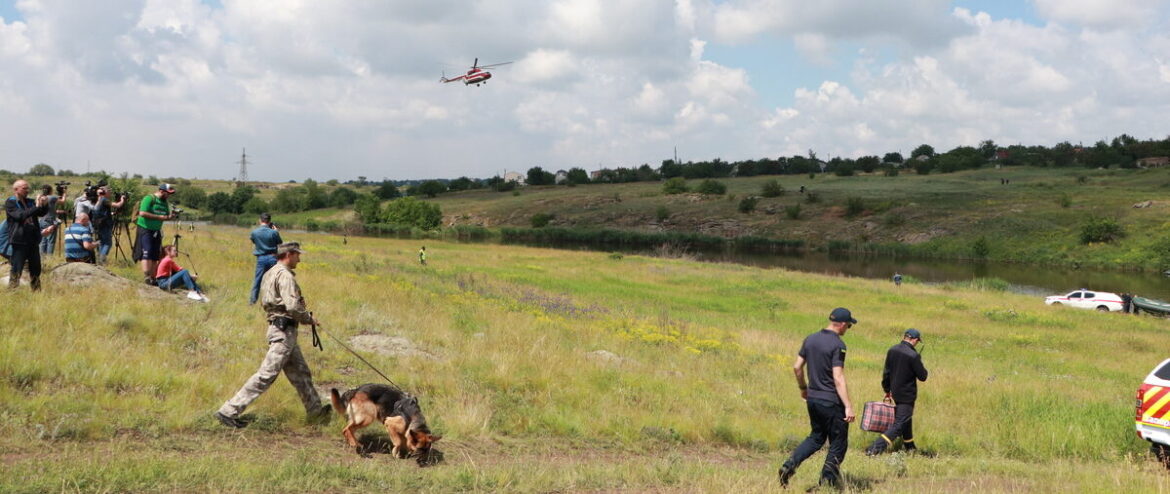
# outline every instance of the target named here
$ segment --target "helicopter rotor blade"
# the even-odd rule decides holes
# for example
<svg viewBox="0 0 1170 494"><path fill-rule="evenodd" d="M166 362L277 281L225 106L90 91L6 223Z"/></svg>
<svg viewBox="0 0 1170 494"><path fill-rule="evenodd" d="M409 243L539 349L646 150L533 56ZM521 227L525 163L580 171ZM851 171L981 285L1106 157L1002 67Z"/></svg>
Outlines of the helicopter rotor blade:
<svg viewBox="0 0 1170 494"><path fill-rule="evenodd" d="M510 61L509 62L506 62L491 64L478 67L481 69L488 69L506 65L514 63Z"/></svg>

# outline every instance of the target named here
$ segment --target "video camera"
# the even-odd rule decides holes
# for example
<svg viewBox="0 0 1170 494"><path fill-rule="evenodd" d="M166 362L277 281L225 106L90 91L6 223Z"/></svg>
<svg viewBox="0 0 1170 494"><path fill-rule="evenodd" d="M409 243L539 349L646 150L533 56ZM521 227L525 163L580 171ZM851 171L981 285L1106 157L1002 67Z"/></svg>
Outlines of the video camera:
<svg viewBox="0 0 1170 494"><path fill-rule="evenodd" d="M172 214L177 215L183 213L184 211L182 208L178 207L180 203L176 200L170 201Z"/></svg>
<svg viewBox="0 0 1170 494"><path fill-rule="evenodd" d="M60 196L64 196L66 191L68 187L71 183L68 181L59 181L54 184L56 189L57 195Z"/></svg>

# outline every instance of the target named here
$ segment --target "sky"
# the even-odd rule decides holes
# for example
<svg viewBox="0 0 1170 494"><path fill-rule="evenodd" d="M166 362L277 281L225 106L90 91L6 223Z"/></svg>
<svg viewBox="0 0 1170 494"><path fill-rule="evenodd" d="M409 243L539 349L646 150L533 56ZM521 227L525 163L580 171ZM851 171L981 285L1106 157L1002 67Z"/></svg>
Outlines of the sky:
<svg viewBox="0 0 1170 494"><path fill-rule="evenodd" d="M238 174L241 151L247 148L250 180L479 178L541 166L547 170L657 165L677 153L680 160L739 160L816 153L819 158L908 152L924 142L941 151L990 139L1000 144L1092 143L1124 133L1143 139L1170 136L1170 0L561 0L102 0L0 0L0 168L20 172L42 162L59 169L229 180ZM481 87L439 83L439 77L463 72L477 57L481 63L509 62Z"/></svg>

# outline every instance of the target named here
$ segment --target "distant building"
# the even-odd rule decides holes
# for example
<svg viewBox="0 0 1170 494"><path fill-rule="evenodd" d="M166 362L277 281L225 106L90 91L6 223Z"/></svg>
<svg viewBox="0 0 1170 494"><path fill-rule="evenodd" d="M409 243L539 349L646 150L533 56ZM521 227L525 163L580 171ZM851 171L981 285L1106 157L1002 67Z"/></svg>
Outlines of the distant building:
<svg viewBox="0 0 1170 494"><path fill-rule="evenodd" d="M566 170L558 170L555 175L554 183L559 185L567 181L568 177Z"/></svg>
<svg viewBox="0 0 1170 494"><path fill-rule="evenodd" d="M1170 157L1164 156L1160 156L1156 157L1147 157L1136 160L1137 167L1148 168L1161 167L1170 165Z"/></svg>
<svg viewBox="0 0 1170 494"><path fill-rule="evenodd" d="M996 150L993 160L1004 160L1010 158L1010 152L1005 149Z"/></svg>
<svg viewBox="0 0 1170 494"><path fill-rule="evenodd" d="M590 178L592 181L596 181L601 178L602 174L603 174L603 170L596 170L590 172Z"/></svg>
<svg viewBox="0 0 1170 494"><path fill-rule="evenodd" d="M526 184L525 176L517 172L513 171L511 172L506 172L503 177L505 182L515 182L519 184Z"/></svg>

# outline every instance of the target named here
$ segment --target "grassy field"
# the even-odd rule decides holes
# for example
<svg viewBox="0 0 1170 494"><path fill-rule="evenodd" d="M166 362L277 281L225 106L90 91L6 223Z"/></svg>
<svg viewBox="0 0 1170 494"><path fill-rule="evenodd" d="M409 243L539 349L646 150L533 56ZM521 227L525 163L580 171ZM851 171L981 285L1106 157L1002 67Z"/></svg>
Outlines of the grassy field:
<svg viewBox="0 0 1170 494"><path fill-rule="evenodd" d="M1170 203L1164 200L1170 186L1170 169L1130 170L1100 170L1015 167L922 176L909 173L890 178L876 174L847 177L775 176L719 179L728 186L726 196L664 195L661 182L604 185L524 187L518 195L485 191L445 194L436 199L445 214L444 224L477 224L491 227L530 226L532 216L541 212L555 216L550 226L694 232L731 237L746 235L803 240L811 247L825 248L830 242L845 242L855 249L876 244L916 255L1048 263L1060 263L1163 270L1170 267L1170 244L1165 216ZM1085 245L1080 242L1081 227L1092 217L1115 219L1129 235L1115 242ZM783 196L761 199L755 211L747 214L737 211L741 198L760 194L762 183L775 179L788 191ZM860 200L861 212L849 215L848 199ZM803 184L819 201L813 203L798 191ZM789 218L785 208L800 206L798 219ZM1153 201L1151 208L1134 209L1135 202Z"/></svg>
<svg viewBox="0 0 1170 494"><path fill-rule="evenodd" d="M225 430L210 415L255 369L264 352L262 312L246 304L253 263L244 228L208 227L182 237L213 302L142 300L133 290L77 289L49 282L42 293L6 293L0 342L0 492L370 492L376 490L447 492L775 492L777 466L807 432L807 418L789 367L803 337L823 326L829 309L848 306L860 321L845 338L850 350L846 371L856 406L881 397L879 382L884 353L907 326L923 330L930 381L922 385L915 427L918 443L936 457L865 457L859 452L875 435L851 428L851 448L844 465L849 492L1170 492L1170 474L1151 460L1133 431L1134 392L1146 372L1166 355L1170 326L1165 320L1047 307L1034 297L945 286L902 285L721 264L504 246L428 242L429 267L416 264L419 242L300 233L296 238L309 250L297 275L311 307L325 325L325 352L301 344L322 390L380 380L327 336L379 335L406 338L418 352L408 356L364 355L420 398L447 461L429 469L385 455L363 460L343 444L339 425L307 426L296 394L283 378L247 411L257 420L245 431ZM810 458L793 480L797 490L814 485L823 453ZM120 266L118 273L138 280L135 269Z"/></svg>

